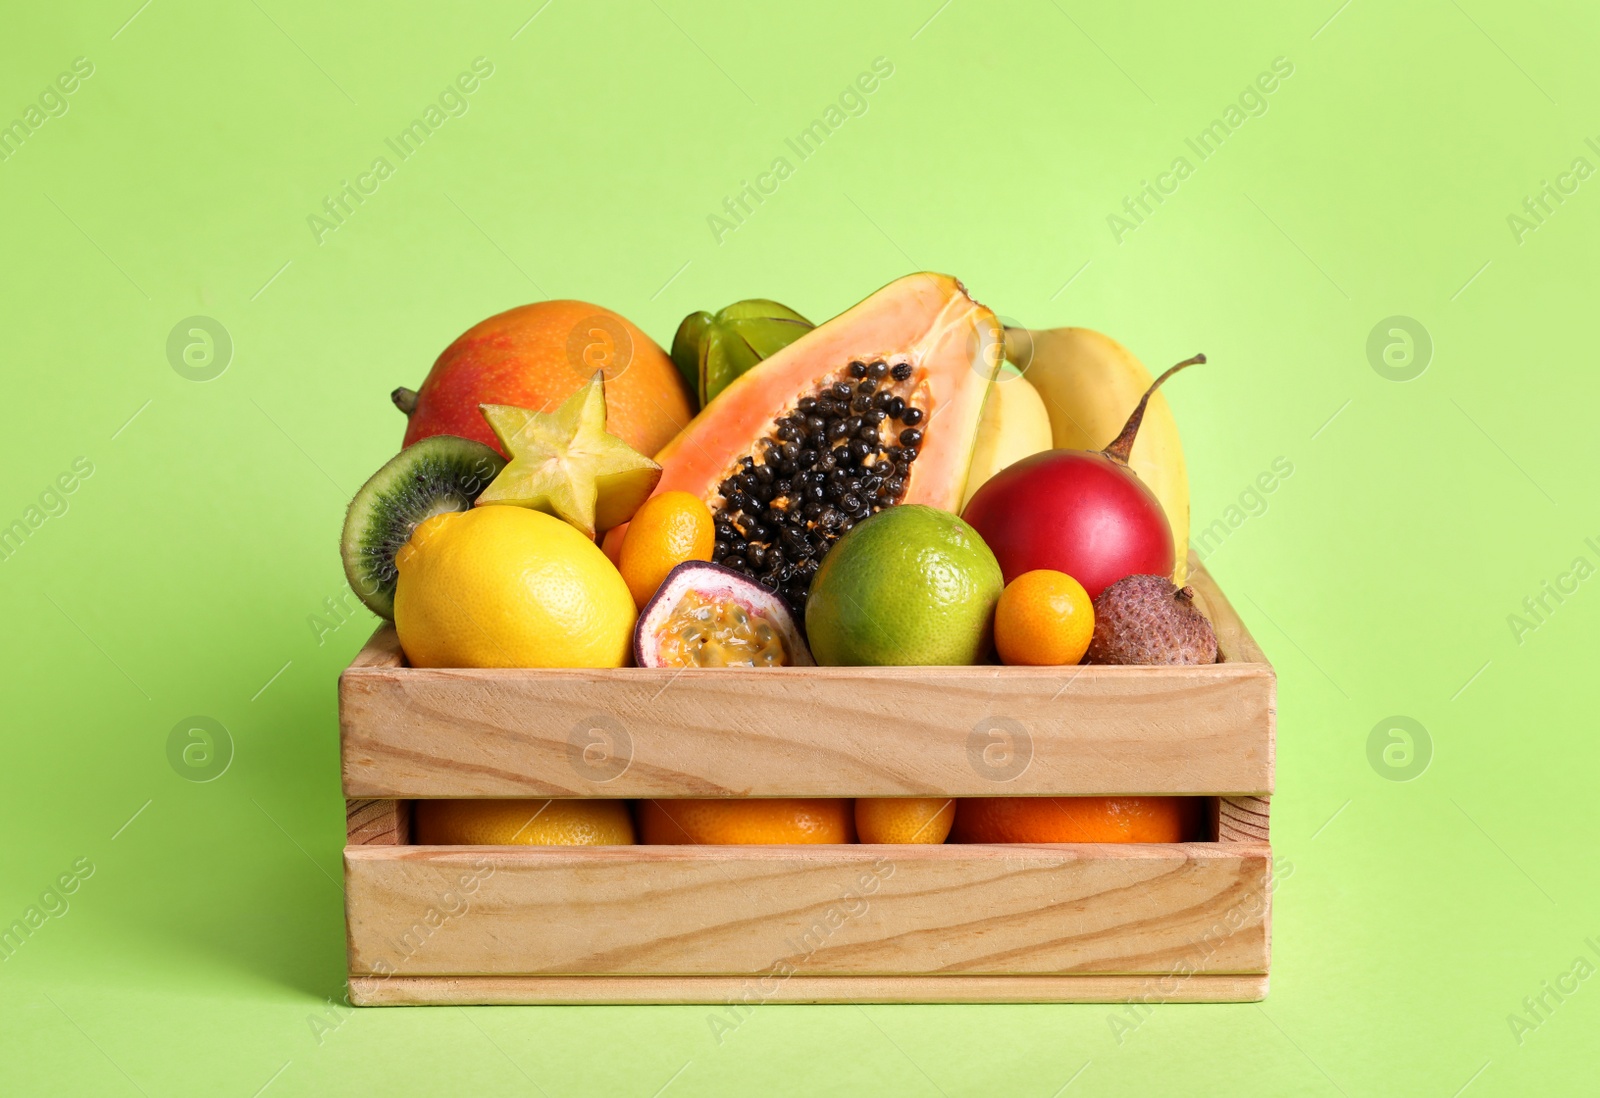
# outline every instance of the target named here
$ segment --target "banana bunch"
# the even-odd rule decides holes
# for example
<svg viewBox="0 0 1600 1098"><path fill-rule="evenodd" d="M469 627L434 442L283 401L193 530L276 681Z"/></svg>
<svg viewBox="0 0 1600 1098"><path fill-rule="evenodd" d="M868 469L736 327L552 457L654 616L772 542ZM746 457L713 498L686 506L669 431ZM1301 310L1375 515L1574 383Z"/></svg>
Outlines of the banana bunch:
<svg viewBox="0 0 1600 1098"><path fill-rule="evenodd" d="M1047 413L1049 428L1045 447L1100 451L1118 435L1138 401L1153 380L1151 374L1127 348L1099 332L1082 328L1035 330L1009 327L1006 331L1006 356L1024 375L1017 381L996 386L999 393L1015 385L1031 385ZM1128 464L1162 504L1174 535L1175 583L1182 586L1188 574L1189 503L1187 474L1176 422L1164 395L1159 390L1151 398ZM1020 415L1018 431L1030 439L1037 429L1030 417ZM976 462L968 493L980 483ZM1014 430L1009 422L1002 428L1007 432Z"/></svg>
<svg viewBox="0 0 1600 1098"><path fill-rule="evenodd" d="M1005 468L1029 456L1052 448L1054 444L1051 417L1041 396L1014 364L1003 362L989 389L981 415L962 503L962 510L981 485Z"/></svg>

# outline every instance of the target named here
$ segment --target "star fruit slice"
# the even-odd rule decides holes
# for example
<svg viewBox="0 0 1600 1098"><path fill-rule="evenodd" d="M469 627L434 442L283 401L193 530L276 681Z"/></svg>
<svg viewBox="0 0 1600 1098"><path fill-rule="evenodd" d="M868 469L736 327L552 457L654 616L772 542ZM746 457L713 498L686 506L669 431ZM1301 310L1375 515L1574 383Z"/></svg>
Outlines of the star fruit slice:
<svg viewBox="0 0 1600 1098"><path fill-rule="evenodd" d="M507 405L483 404L479 408L511 460L479 497L476 503L518 505L555 515L590 536L626 522L653 490L661 474L660 466L605 430L606 410L603 375L599 372L551 414Z"/></svg>

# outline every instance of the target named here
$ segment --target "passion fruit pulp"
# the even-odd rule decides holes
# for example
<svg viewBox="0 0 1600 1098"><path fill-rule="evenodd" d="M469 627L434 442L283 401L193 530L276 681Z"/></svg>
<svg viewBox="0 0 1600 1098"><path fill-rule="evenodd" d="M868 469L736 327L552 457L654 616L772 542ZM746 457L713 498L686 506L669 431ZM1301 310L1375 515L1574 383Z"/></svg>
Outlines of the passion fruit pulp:
<svg viewBox="0 0 1600 1098"><path fill-rule="evenodd" d="M636 664L641 667L768 667L813 665L811 654L789 609L775 592L728 568L707 562L690 561L673 568L641 613L635 629L634 650Z"/></svg>

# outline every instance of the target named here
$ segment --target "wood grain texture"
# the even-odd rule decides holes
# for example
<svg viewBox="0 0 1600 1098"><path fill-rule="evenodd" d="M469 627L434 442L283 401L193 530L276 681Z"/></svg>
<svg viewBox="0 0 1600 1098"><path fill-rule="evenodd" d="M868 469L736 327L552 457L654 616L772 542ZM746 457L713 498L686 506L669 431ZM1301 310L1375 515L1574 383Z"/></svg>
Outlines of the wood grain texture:
<svg viewBox="0 0 1600 1098"><path fill-rule="evenodd" d="M1189 574L1187 582L1195 591L1196 601L1212 623L1218 639L1219 661L1239 665L1270 667L1270 663L1212 576L1204 567L1196 553L1189 553ZM1269 730L1266 745L1268 779L1260 793L1269 795L1275 784L1276 677L1274 672L1267 683L1267 722ZM1260 801L1262 816L1259 839L1266 842L1265 796L1232 798L1241 807L1246 801ZM1219 815L1219 828L1223 822Z"/></svg>
<svg viewBox="0 0 1600 1098"><path fill-rule="evenodd" d="M1269 841L1270 799L1266 797L1225 797L1217 799L1217 841L1225 843L1238 842L1265 842Z"/></svg>
<svg viewBox="0 0 1600 1098"><path fill-rule="evenodd" d="M351 663L350 668L397 668L405 665L404 655L394 625L385 623L376 630Z"/></svg>
<svg viewBox="0 0 1600 1098"><path fill-rule="evenodd" d="M1218 639L1219 658L1225 662L1265 665L1269 662L1223 592L1192 550L1189 555L1189 574L1187 582L1195 591L1196 601L1211 622Z"/></svg>
<svg viewBox="0 0 1600 1098"><path fill-rule="evenodd" d="M350 971L357 975L755 975L784 969L807 976L1149 974L1178 971L1265 974L1270 850L1263 844L1147 845L648 847L347 847L345 855Z"/></svg>
<svg viewBox="0 0 1600 1098"><path fill-rule="evenodd" d="M1269 978L1264 975L1220 974L1168 975L1159 977L1111 975L1027 976L873 976L839 977L799 975L765 983L749 977L623 976L352 976L349 981L350 1001L356 1005L680 1004L684 1003L739 1004L728 1018L733 1023L748 1010L765 1003L1077 1003L1254 1002L1266 998Z"/></svg>
<svg viewBox="0 0 1600 1098"><path fill-rule="evenodd" d="M1262 793L1272 784L1272 676L1260 666L1224 664L1198 668L850 668L750 670L482 671L405 669L346 673L341 684L344 788L348 798L480 797L931 796Z"/></svg>
<svg viewBox="0 0 1600 1098"><path fill-rule="evenodd" d="M411 806L406 802L391 800L347 800L347 843L351 845L408 845L411 841Z"/></svg>
<svg viewBox="0 0 1600 1098"><path fill-rule="evenodd" d="M1231 608L1196 560L1192 580L1198 599L1216 624L1226 662L1204 667L908 667L902 668L522 670L416 669L403 666L392 628L381 630L340 680L341 756L347 798L540 796L597 797L1263 794L1272 790L1276 678Z"/></svg>

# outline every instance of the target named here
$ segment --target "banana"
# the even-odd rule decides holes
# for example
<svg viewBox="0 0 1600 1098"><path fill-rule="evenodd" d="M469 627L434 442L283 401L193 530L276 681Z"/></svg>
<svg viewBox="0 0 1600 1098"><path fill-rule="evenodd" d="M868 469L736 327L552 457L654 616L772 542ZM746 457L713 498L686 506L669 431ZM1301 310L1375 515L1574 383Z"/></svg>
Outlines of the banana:
<svg viewBox="0 0 1600 1098"><path fill-rule="evenodd" d="M1039 394L1013 365L1003 363L990 388L982 411L962 506L968 501L981 485L1001 470L1022 459L1052 447L1052 427L1046 407Z"/></svg>
<svg viewBox="0 0 1600 1098"><path fill-rule="evenodd" d="M1149 372L1130 351L1106 335L1082 327L1039 330L1007 328L1006 354L1042 398L1051 425L1053 447L1086 450L1101 450L1118 435L1153 378ZM1166 513L1174 538L1174 582L1182 587L1187 577L1189 514L1188 479L1176 422L1164 395L1159 391L1151 398L1128 464L1157 497Z"/></svg>

